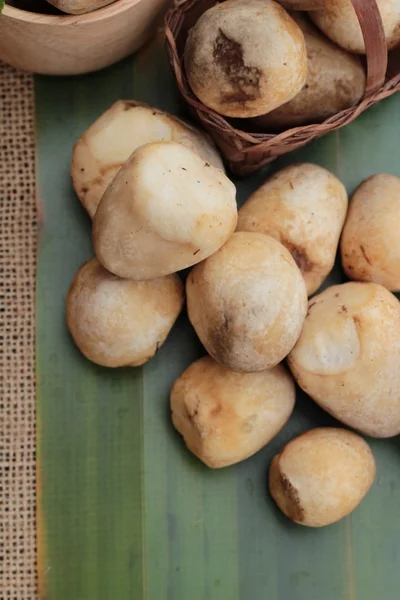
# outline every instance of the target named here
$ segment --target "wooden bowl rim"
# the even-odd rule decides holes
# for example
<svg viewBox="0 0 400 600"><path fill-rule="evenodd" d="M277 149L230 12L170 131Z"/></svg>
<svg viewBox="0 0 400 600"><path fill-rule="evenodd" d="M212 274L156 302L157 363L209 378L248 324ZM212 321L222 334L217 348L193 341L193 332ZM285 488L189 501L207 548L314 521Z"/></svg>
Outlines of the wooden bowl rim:
<svg viewBox="0 0 400 600"><path fill-rule="evenodd" d="M5 4L2 15L19 21L49 25L66 26L98 22L119 14L132 7L143 2L147 2L147 0L116 0L113 3L93 11L89 13L83 14L47 15L28 11Z"/></svg>

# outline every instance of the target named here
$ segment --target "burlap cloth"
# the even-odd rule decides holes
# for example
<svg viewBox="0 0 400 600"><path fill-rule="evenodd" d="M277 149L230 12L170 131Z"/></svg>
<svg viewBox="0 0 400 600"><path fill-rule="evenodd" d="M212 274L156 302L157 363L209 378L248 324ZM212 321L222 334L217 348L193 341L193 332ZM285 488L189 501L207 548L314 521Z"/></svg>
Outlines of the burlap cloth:
<svg viewBox="0 0 400 600"><path fill-rule="evenodd" d="M35 287L36 237L34 108L33 78L29 75L20 73L0 63L0 600L31 600L37 597L36 576L35 535L35 381L34 358L35 327L34 312Z"/></svg>

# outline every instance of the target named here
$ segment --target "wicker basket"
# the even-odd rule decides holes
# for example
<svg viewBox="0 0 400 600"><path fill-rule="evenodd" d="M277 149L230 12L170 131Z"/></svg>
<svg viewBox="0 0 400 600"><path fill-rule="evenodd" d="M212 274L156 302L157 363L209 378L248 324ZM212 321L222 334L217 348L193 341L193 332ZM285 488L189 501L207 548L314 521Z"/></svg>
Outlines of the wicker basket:
<svg viewBox="0 0 400 600"><path fill-rule="evenodd" d="M227 161L229 167L234 173L243 175L251 173L278 157L302 146L310 141L351 122L372 105L400 90L400 63L397 52L390 53L389 68L387 50L383 28L376 0L351 0L357 14L365 40L367 68L367 82L365 96L357 105L340 112L321 123L293 128L275 135L248 132L235 128L231 121L202 104L191 91L184 71L183 54L188 31L205 11L218 2L215 0L175 0L174 5L166 15L165 26L167 55L176 79L179 90L194 115L212 136Z"/></svg>

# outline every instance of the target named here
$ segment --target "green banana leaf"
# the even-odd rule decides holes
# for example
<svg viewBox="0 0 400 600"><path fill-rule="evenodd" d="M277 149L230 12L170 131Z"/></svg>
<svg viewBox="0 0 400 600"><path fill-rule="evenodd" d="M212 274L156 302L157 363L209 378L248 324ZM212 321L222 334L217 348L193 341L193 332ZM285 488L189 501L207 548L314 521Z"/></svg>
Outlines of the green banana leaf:
<svg viewBox="0 0 400 600"><path fill-rule="evenodd" d="M37 277L37 413L39 586L42 600L377 600L395 600L400 590L400 440L370 440L377 460L377 479L369 495L351 516L325 529L313 530L297 526L281 515L267 494L267 473L272 456L288 440L307 428L336 423L299 392L296 409L288 425L270 445L242 464L219 471L209 470L188 453L169 420L169 392L174 379L195 359L205 353L183 314L155 359L142 368L106 370L89 363L74 346L67 333L64 316L65 294L78 267L92 256L89 220L70 186L69 167L73 144L89 125L118 98L134 98L178 114L182 109L159 41L154 41L136 56L102 72L78 78L36 78L38 182L42 220ZM400 175L400 96L396 95L373 108L348 127L327 136L277 162L248 180L236 180L240 204L271 172L293 161L310 161L325 166L339 176L350 193L362 179L378 171ZM343 280L339 266L330 277L330 283Z"/></svg>

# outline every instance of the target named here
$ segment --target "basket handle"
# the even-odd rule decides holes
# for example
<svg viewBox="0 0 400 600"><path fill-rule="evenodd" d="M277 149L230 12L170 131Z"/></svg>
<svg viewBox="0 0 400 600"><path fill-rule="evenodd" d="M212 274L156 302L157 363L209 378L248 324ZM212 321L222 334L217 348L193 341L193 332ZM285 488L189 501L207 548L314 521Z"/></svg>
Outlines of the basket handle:
<svg viewBox="0 0 400 600"><path fill-rule="evenodd" d="M368 96L379 89L384 83L387 70L388 57L388 53L385 35L381 17L376 0L351 0L359 21L363 36L366 50L367 64L367 79L365 96Z"/></svg>

